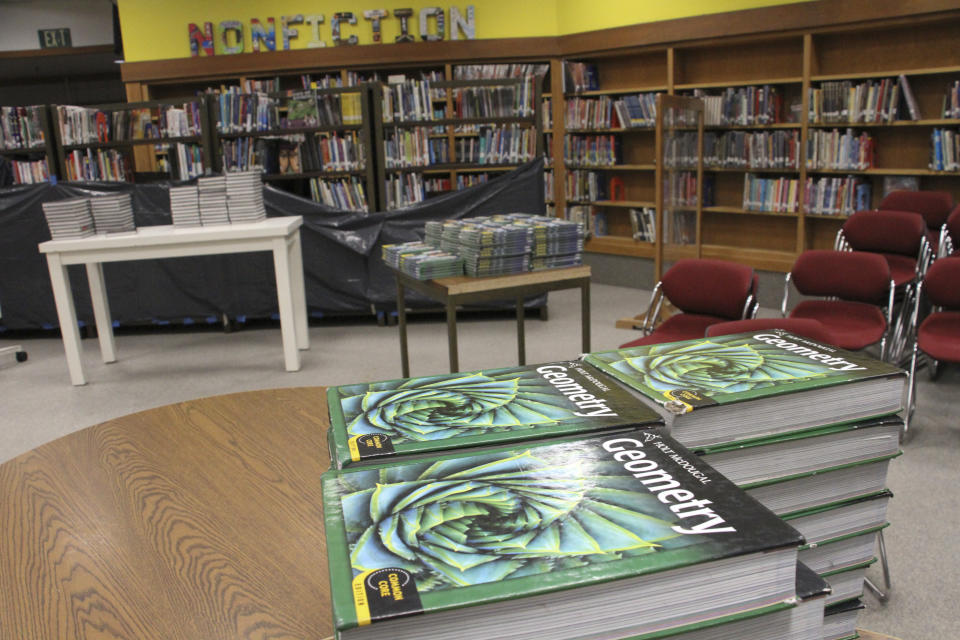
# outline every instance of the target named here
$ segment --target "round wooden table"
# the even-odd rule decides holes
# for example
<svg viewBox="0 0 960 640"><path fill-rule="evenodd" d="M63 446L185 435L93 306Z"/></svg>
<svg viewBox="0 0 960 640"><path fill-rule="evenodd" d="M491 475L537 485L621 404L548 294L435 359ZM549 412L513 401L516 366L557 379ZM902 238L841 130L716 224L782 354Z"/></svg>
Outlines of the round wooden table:
<svg viewBox="0 0 960 640"><path fill-rule="evenodd" d="M248 638L322 639L331 636L330 597L323 526L320 475L329 465L326 437L328 422L324 387L239 393L170 405L119 418L63 437L0 465L0 638L28 640L111 639L206 640Z"/></svg>

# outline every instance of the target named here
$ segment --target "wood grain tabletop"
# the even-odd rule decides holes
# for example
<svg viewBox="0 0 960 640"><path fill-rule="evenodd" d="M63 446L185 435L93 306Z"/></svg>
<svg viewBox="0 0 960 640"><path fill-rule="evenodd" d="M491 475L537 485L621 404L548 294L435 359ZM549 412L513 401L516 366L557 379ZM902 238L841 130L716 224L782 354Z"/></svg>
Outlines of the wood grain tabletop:
<svg viewBox="0 0 960 640"><path fill-rule="evenodd" d="M318 640L331 636L330 599L322 519L320 474L329 466L326 443L327 409L323 387L248 392L179 403L126 416L68 435L0 465L0 638L7 640L128 639L135 640L301 639Z"/></svg>
<svg viewBox="0 0 960 640"><path fill-rule="evenodd" d="M126 416L70 434L0 465L0 640L280 640L323 640L332 636L320 476L330 465L325 437L328 424L325 388L315 387L247 392L178 403ZM863 638L888 638L862 631Z"/></svg>

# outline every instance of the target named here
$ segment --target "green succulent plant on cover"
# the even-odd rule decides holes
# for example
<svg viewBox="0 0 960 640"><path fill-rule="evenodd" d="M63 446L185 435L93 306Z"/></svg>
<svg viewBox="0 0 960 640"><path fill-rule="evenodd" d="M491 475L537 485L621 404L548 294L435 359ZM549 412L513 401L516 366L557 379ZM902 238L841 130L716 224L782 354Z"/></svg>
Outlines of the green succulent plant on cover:
<svg viewBox="0 0 960 640"><path fill-rule="evenodd" d="M675 516L649 492L639 489L637 482L616 462L583 458L579 442L516 454L497 453L345 474L340 477L341 503L354 575L373 568L400 567L414 574L420 592L438 588L460 587L586 566L690 544L671 529Z"/></svg>
<svg viewBox="0 0 960 640"><path fill-rule="evenodd" d="M739 337L735 342L724 342L722 338L692 343L671 343L618 351L606 356L612 359L609 366L657 391L664 392L677 389L695 389L709 394L722 393L731 394L772 386L787 381L814 378L826 375L828 369L804 356L796 355L765 343L758 343Z"/></svg>
<svg viewBox="0 0 960 640"><path fill-rule="evenodd" d="M341 387L341 405L350 436L372 433L387 433L395 444L413 441L426 441L555 423L573 418L572 409L550 384L534 372L520 372L509 369L502 372L471 373L454 376L446 375Z"/></svg>

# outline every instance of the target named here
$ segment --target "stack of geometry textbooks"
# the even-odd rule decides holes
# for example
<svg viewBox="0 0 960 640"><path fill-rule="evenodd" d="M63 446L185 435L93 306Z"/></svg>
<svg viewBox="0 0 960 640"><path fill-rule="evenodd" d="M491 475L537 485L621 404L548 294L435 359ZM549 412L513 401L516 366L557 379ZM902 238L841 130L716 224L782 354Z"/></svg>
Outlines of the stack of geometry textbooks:
<svg viewBox="0 0 960 640"><path fill-rule="evenodd" d="M230 223L258 222L266 219L266 212L263 197L263 190L260 171L246 171L244 172L234 172L226 174L226 201Z"/></svg>
<svg viewBox="0 0 960 640"><path fill-rule="evenodd" d="M383 245L381 256L384 262L389 266L399 270L419 280L426 280L463 275L463 259L459 256L437 249L420 241Z"/></svg>
<svg viewBox="0 0 960 640"><path fill-rule="evenodd" d="M796 560L803 536L666 434L659 415L611 378L580 360L340 386L326 391L331 422L328 438L334 470L323 475L324 501L335 627L339 638L505 638L511 640L598 637L609 639L740 640L747 638L821 640L828 584Z"/></svg>
<svg viewBox="0 0 960 640"><path fill-rule="evenodd" d="M97 196L90 199L90 207L94 222L95 228L98 233L114 233L131 232L136 231L130 193L118 193Z"/></svg>
<svg viewBox="0 0 960 640"><path fill-rule="evenodd" d="M184 185L180 186L169 186L170 208L174 226L190 227L201 226L201 218L198 195L198 187L194 185Z"/></svg>
<svg viewBox="0 0 960 640"><path fill-rule="evenodd" d="M79 238L93 236L96 232L88 198L70 198L62 200L42 203L42 207L52 239Z"/></svg>
<svg viewBox="0 0 960 640"><path fill-rule="evenodd" d="M861 597L865 570L872 562L877 535L886 525L886 508L891 494L885 487L889 461L898 455L902 418L898 417L907 376L902 370L863 354L849 352L776 330L587 354L585 361L616 377L667 417L672 436L698 453L721 473L804 534L806 541L799 558L834 588L826 603L833 605L853 601Z"/></svg>
<svg viewBox="0 0 960 640"><path fill-rule="evenodd" d="M226 176L210 176L197 178L199 209L201 220L203 226L222 224L229 224L230 220L227 205L227 190Z"/></svg>

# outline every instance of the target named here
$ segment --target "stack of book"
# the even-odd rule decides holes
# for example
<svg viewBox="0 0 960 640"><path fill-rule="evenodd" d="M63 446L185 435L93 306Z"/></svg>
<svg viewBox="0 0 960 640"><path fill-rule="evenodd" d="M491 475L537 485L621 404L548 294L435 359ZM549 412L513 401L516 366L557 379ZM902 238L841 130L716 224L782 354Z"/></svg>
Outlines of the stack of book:
<svg viewBox="0 0 960 640"><path fill-rule="evenodd" d="M183 186L171 186L169 190L170 196L170 207L173 225L188 227L201 226L201 219L198 196L198 187L194 185L185 185Z"/></svg>
<svg viewBox="0 0 960 640"><path fill-rule="evenodd" d="M90 199L90 206L96 231L100 233L107 233L130 232L135 231L135 226L130 193L120 193L118 194L101 195Z"/></svg>
<svg viewBox="0 0 960 640"><path fill-rule="evenodd" d="M528 271L530 267L532 239L531 228L505 216L489 216L460 220L452 220L444 223L440 248L460 256L464 259L465 271L468 276L475 277L494 276Z"/></svg>
<svg viewBox="0 0 960 640"><path fill-rule="evenodd" d="M498 638L512 640L603 638L724 638L767 637L821 640L822 608L797 606L797 549L802 536L658 429L635 430L415 458L326 472L322 479L335 628L340 638L459 639ZM376 433L360 447L377 448ZM825 590L818 583L808 598ZM374 398L403 394L375 393ZM373 419L390 414L370 412Z"/></svg>
<svg viewBox="0 0 960 640"><path fill-rule="evenodd" d="M518 224L528 226L531 240L531 253L530 270L534 271L555 268L561 268L581 265L585 232L583 226L574 222L541 216L532 216L525 214L509 214L505 217L512 219Z"/></svg>
<svg viewBox="0 0 960 640"><path fill-rule="evenodd" d="M93 236L96 232L88 198L70 198L63 200L42 203L42 207L52 239L79 238Z"/></svg>
<svg viewBox="0 0 960 640"><path fill-rule="evenodd" d="M835 586L829 604L856 599L862 594L864 571L872 562L877 532L886 527L886 508L890 495L885 486L889 461L898 455L902 420L899 415L906 378L904 371L866 355L851 353L778 330L758 332L588 354L585 361L620 380L666 416L673 437L698 452L721 473L803 533L807 543L800 552L800 560Z"/></svg>
<svg viewBox="0 0 960 640"><path fill-rule="evenodd" d="M204 226L222 224L228 224L230 221L227 204L226 181L226 176L199 177L197 181L198 191L198 199L201 221Z"/></svg>
<svg viewBox="0 0 960 640"><path fill-rule="evenodd" d="M823 640L854 640L859 637L856 627L859 611L865 607L861 600L857 599L828 606L824 612L823 631Z"/></svg>
<svg viewBox="0 0 960 640"><path fill-rule="evenodd" d="M266 212L263 197L263 189L261 181L261 173L257 171L227 173L225 180L226 200L229 219L231 223L257 222L266 219Z"/></svg>
<svg viewBox="0 0 960 640"><path fill-rule="evenodd" d="M439 249L420 241L383 245L381 256L384 262L389 266L404 272L413 277L422 280L463 275L463 259L459 256Z"/></svg>

